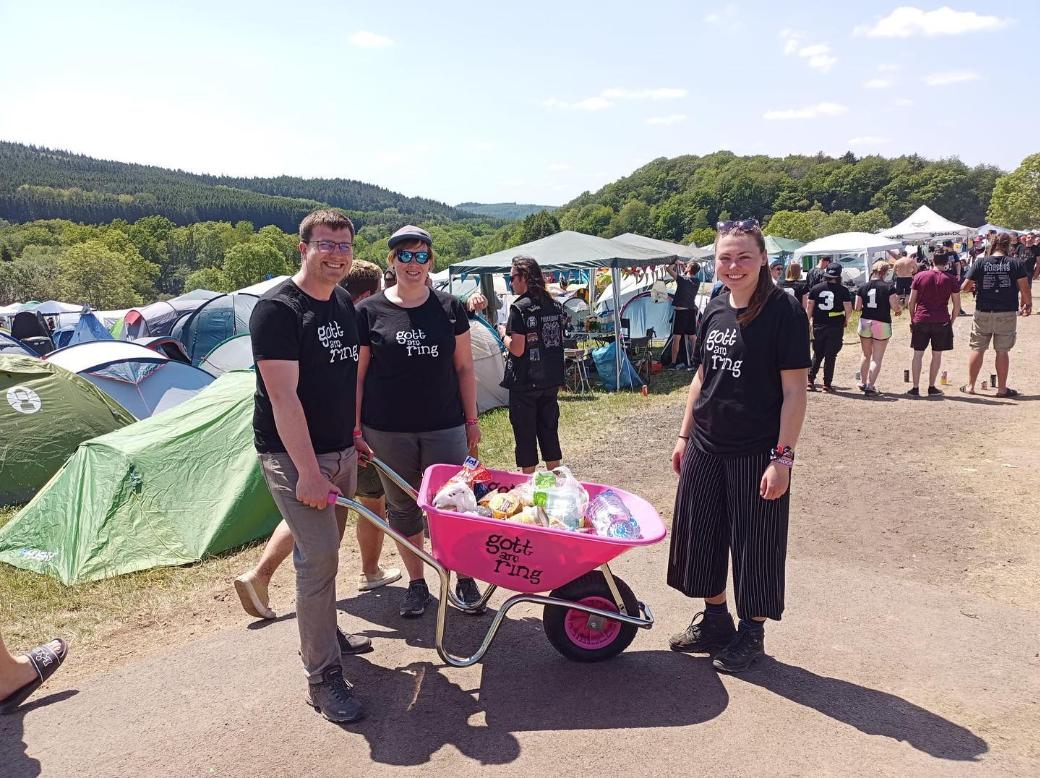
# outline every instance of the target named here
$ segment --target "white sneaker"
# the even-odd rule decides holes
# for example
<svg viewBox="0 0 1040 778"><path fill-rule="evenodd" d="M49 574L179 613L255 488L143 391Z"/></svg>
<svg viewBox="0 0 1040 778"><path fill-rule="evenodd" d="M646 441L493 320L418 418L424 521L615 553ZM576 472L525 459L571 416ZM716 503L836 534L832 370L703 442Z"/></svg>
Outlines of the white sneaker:
<svg viewBox="0 0 1040 778"><path fill-rule="evenodd" d="M395 582L401 578L401 573L399 569L395 568L391 568L385 569L379 566L376 573L369 575L362 572L359 576L358 591L369 591Z"/></svg>

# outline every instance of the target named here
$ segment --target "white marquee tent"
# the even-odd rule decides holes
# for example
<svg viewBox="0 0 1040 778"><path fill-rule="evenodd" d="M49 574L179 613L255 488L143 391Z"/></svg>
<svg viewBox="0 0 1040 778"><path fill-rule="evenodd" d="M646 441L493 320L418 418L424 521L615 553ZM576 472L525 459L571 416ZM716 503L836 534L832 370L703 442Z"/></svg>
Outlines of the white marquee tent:
<svg viewBox="0 0 1040 778"><path fill-rule="evenodd" d="M879 234L885 237L909 241L948 237L966 237L974 233L974 229L951 221L941 216L926 205L922 205L912 214L901 222L886 230L882 230Z"/></svg>

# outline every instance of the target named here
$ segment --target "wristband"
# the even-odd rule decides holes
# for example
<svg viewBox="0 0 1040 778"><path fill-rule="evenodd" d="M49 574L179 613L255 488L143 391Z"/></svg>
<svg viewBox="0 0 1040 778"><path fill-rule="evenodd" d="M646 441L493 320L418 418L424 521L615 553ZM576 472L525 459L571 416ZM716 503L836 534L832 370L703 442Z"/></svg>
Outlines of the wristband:
<svg viewBox="0 0 1040 778"><path fill-rule="evenodd" d="M679 435L677 435L677 438L683 440L687 442L689 441L689 436Z"/></svg>
<svg viewBox="0 0 1040 778"><path fill-rule="evenodd" d="M479 422L477 419L466 419L464 424L468 427L473 427L478 426Z"/></svg>
<svg viewBox="0 0 1040 778"><path fill-rule="evenodd" d="M355 428L353 431L353 438L356 439L363 437L363 434L361 428Z"/></svg>
<svg viewBox="0 0 1040 778"><path fill-rule="evenodd" d="M789 468L793 466L795 457L793 449L789 446L784 446L778 445L769 452L771 462L775 462Z"/></svg>

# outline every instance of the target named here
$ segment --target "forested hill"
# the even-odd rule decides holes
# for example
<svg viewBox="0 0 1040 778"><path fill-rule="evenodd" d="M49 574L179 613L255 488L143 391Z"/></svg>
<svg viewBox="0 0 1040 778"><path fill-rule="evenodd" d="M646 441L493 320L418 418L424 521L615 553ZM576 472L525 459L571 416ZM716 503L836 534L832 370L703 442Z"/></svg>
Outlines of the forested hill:
<svg viewBox="0 0 1040 778"><path fill-rule="evenodd" d="M465 202L454 206L460 210L469 213L504 220L519 220L544 210L551 212L556 210L557 206L550 206L509 202L487 204L472 202Z"/></svg>
<svg viewBox="0 0 1040 778"><path fill-rule="evenodd" d="M781 158L762 156L741 157L725 150L708 155L657 159L594 193L585 192L555 213L562 227L595 234L618 234L631 231L671 240L710 238L710 229L718 219L756 217L764 224L774 213L815 209L830 214L866 215L860 222L885 226L902 220L921 204L927 204L944 216L967 226L984 224L995 181L1003 173L996 167L985 165L970 167L955 159L932 161L915 155L888 159L876 156L858 158L849 153L841 157L792 155Z"/></svg>
<svg viewBox="0 0 1040 778"><path fill-rule="evenodd" d="M96 225L118 219L133 220L152 215L162 215L181 225L202 221L249 221L258 226L271 224L293 232L304 214L323 203L348 210L360 225L401 222L402 216L414 221L462 219L467 215L445 204L422 198L410 198L380 187L346 179L304 179L285 176L274 178L238 178L196 174L144 165L107 161L57 150L0 141L0 218L16 223L39 219L60 218Z"/></svg>

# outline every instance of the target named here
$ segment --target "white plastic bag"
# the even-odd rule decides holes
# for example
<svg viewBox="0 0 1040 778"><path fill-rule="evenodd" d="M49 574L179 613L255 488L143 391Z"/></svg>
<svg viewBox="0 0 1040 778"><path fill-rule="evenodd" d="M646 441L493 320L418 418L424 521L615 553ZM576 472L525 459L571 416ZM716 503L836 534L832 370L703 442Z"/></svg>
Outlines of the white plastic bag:
<svg viewBox="0 0 1040 778"><path fill-rule="evenodd" d="M477 502L474 493L467 484L456 481L449 481L435 495L433 503L436 508L466 513L476 512Z"/></svg>

